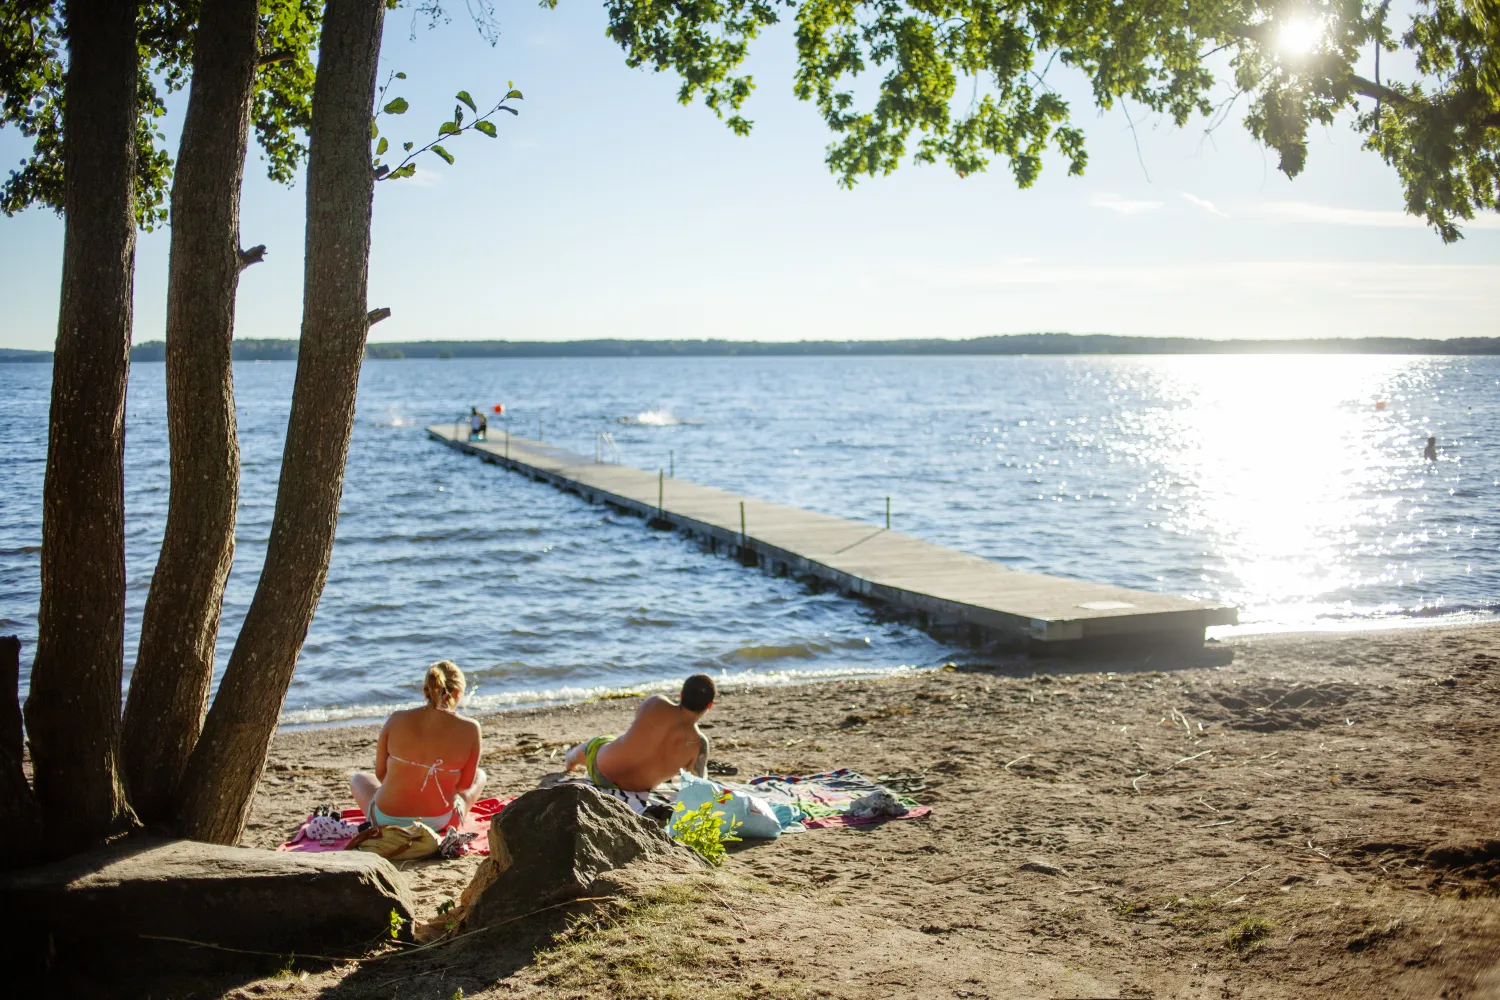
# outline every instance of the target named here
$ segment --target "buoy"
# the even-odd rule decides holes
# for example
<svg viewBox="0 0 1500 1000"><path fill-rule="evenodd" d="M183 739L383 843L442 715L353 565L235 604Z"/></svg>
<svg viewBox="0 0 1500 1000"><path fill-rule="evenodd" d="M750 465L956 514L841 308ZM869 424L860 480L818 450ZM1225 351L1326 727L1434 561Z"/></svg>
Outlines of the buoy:
<svg viewBox="0 0 1500 1000"><path fill-rule="evenodd" d="M1383 411L1386 407L1386 401L1376 401L1375 407L1377 411Z"/></svg>
<svg viewBox="0 0 1500 1000"><path fill-rule="evenodd" d="M503 404L495 404L493 407L493 412L496 414L503 414L504 410ZM1379 405L1383 407L1383 403Z"/></svg>

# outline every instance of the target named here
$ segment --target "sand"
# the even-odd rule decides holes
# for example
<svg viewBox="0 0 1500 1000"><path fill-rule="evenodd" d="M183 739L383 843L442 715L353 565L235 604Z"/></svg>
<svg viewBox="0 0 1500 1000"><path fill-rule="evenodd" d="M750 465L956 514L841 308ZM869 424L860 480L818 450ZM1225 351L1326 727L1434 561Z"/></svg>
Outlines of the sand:
<svg viewBox="0 0 1500 1000"><path fill-rule="evenodd" d="M819 830L740 847L722 874L736 889L732 937L714 937L715 980L734 996L931 997L1500 997L1500 743L1500 625L1236 639L1192 654L1139 654L1107 663L1038 659L967 665L901 678L726 691L707 720L713 759L748 775L851 767L872 776L897 776L935 811L929 818L861 828ZM631 989L614 977L561 989L528 961L556 926L501 963L501 947L459 949L389 985L347 967L234 987L229 996L300 995L410 997L615 996ZM348 803L346 773L373 765L375 726L287 732L277 737L244 844L274 847L318 801ZM627 725L636 701L612 701L482 716L491 794L517 794L557 771L566 745ZM476 860L408 865L421 905L432 909L460 892Z"/></svg>

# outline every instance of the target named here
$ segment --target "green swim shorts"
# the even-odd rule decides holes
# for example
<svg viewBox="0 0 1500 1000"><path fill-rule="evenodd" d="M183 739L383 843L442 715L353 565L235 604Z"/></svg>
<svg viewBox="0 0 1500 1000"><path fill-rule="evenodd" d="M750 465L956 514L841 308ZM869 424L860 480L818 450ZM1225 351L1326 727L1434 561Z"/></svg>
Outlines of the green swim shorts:
<svg viewBox="0 0 1500 1000"><path fill-rule="evenodd" d="M615 739L614 735L601 735L590 739L585 747L585 763L588 776L591 782L597 787L605 789L616 788L615 784L600 772L597 763L597 756L600 749Z"/></svg>

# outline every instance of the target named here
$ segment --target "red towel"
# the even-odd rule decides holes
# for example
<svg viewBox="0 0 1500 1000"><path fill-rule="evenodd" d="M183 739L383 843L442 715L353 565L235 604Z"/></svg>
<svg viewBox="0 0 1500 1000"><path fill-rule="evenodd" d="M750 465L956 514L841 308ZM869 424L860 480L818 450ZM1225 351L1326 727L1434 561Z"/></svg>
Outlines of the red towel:
<svg viewBox="0 0 1500 1000"><path fill-rule="evenodd" d="M488 840L489 821L511 802L513 798L487 798L473 804L458 827L459 833L473 833L477 836L463 848L461 853L489 855ZM321 841L310 838L307 833L309 821L314 817L310 816L299 828L293 838L277 847L277 851L313 852L339 851L345 849L351 837ZM367 821L364 813L356 808L340 810L340 821L355 827Z"/></svg>

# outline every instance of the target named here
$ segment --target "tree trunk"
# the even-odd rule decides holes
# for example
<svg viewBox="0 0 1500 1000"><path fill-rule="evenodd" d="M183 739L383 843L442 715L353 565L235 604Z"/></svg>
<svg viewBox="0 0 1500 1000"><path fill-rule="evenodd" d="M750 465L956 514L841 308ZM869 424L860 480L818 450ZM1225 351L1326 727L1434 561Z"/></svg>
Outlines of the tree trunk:
<svg viewBox="0 0 1500 1000"><path fill-rule="evenodd" d="M20 639L13 635L0 637L0 870L26 866L39 859L43 832L40 809L24 772L24 741L22 719L18 698Z"/></svg>
<svg viewBox="0 0 1500 1000"><path fill-rule="evenodd" d="M25 714L33 754L35 791L49 828L48 852L60 855L86 847L132 821L118 772L125 588L123 473L124 413L131 328L135 230L134 201L137 89L136 4L125 0L68 0L64 13L70 58L64 89L64 194L65 238L44 489L38 642Z"/></svg>
<svg viewBox="0 0 1500 1000"><path fill-rule="evenodd" d="M221 843L235 843L241 835L299 653L323 587L334 539L358 380L368 326L367 285L373 187L369 139L385 0L330 0L326 5L309 140L303 319L296 381L282 463L275 517L259 584L181 787L180 829L187 837Z"/></svg>
<svg viewBox="0 0 1500 1000"><path fill-rule="evenodd" d="M147 823L170 821L175 811L175 793L201 729L210 690L223 592L233 555L239 472L231 358L236 290L240 271L239 207L258 51L258 0L204 0L195 37L192 84L179 149L171 199L171 232L166 321L166 386L171 463L171 490L165 535L145 607L140 644L125 710L122 753L132 806Z"/></svg>

